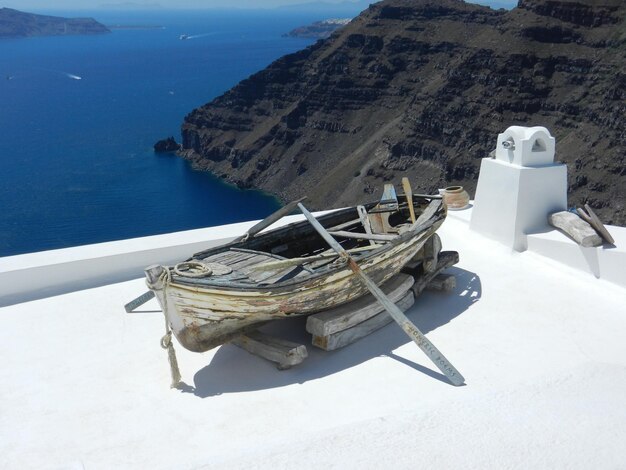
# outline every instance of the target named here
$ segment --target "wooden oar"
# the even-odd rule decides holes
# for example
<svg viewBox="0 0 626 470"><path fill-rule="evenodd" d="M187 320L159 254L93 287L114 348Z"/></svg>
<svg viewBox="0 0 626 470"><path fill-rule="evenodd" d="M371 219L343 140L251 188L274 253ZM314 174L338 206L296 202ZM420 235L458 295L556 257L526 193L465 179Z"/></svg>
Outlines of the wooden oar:
<svg viewBox="0 0 626 470"><path fill-rule="evenodd" d="M402 183L410 213L411 223L415 223L416 219L415 214L413 203L413 199L412 190L409 180L406 176L402 178Z"/></svg>
<svg viewBox="0 0 626 470"><path fill-rule="evenodd" d="M282 207L252 227L244 234L232 241L237 242L244 241L257 234L294 210L300 202L304 201L307 197L303 197Z"/></svg>
<svg viewBox="0 0 626 470"><path fill-rule="evenodd" d="M126 312L129 313L133 312L137 308L150 300L155 297L154 291L148 291L143 294L132 301L128 303L124 306Z"/></svg>
<svg viewBox="0 0 626 470"><path fill-rule="evenodd" d="M405 332L429 357L433 362L450 381L455 386L461 386L465 381L463 377L445 357L419 330L404 314L360 268L354 260L345 250L324 228L302 204L298 203L299 208L314 228L324 239L341 257L345 259L350 269L357 275L366 286L372 294L383 306L388 312L393 319Z"/></svg>

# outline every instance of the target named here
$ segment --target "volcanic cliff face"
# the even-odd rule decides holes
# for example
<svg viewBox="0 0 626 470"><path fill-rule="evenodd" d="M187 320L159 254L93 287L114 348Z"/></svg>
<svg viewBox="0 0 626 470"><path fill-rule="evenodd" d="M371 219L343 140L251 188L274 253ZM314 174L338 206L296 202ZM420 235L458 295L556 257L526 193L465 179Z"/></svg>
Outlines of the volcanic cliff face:
<svg viewBox="0 0 626 470"><path fill-rule="evenodd" d="M626 3L621 0L594 0L564 1L522 0L513 11L496 10L455 0L385 0L368 8L341 31L301 52L283 57L212 102L188 114L182 127L184 155L200 168L207 169L243 187L263 188L287 201L306 194L313 208L338 207L377 197L384 180L399 183L401 176L409 175L415 191L430 192L450 184L464 184L473 195L480 163L495 146L497 135L511 125L545 125L557 139L557 160L569 163L569 205L587 202L609 223L625 224L626 80Z"/></svg>

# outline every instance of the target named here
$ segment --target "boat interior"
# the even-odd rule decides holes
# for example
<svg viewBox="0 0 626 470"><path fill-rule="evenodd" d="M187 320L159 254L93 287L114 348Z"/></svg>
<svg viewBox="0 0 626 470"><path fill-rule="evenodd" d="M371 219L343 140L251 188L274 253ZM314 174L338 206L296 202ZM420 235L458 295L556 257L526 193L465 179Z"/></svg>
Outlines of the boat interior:
<svg viewBox="0 0 626 470"><path fill-rule="evenodd" d="M306 220L238 241L198 253L184 263L180 263L174 268L173 275L177 283L196 285L232 284L264 286L277 284L337 268L343 262ZM383 249L411 227L415 219L429 204L431 199L417 198L413 202L413 216L403 195L398 196L386 190L381 201L341 210L317 218L321 224L357 262L378 250Z"/></svg>

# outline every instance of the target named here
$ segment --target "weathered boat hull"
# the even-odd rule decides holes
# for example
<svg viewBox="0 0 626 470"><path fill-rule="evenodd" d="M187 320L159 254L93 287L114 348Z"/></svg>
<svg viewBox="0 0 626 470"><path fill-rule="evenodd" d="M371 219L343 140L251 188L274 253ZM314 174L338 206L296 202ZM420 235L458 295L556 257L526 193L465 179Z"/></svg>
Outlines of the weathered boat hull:
<svg viewBox="0 0 626 470"><path fill-rule="evenodd" d="M225 343L240 334L253 329L270 320L305 315L335 307L367 294L368 290L362 282L345 264L322 276L313 276L300 282L287 285L259 286L255 289L243 290L229 287L188 285L169 279L160 286L150 286L155 292L175 336L184 347L195 352L203 352ZM406 234L382 251L360 261L359 266L378 286L397 274L418 252L444 220L440 220L424 231L414 234Z"/></svg>

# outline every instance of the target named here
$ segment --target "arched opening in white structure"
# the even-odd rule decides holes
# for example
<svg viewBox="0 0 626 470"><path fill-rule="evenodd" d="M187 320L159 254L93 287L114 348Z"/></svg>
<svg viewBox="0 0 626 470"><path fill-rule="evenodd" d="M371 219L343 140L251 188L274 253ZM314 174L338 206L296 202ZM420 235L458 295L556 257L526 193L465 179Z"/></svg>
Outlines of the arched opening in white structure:
<svg viewBox="0 0 626 470"><path fill-rule="evenodd" d="M545 152L547 148L546 144L544 140L537 138L533 144L532 148L532 152Z"/></svg>

